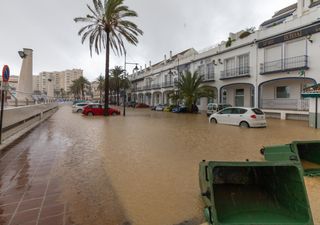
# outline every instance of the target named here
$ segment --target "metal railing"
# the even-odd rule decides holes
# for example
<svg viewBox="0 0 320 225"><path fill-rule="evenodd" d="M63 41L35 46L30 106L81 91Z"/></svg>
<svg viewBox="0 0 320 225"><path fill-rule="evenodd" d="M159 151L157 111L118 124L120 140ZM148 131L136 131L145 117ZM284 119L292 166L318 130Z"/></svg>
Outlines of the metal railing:
<svg viewBox="0 0 320 225"><path fill-rule="evenodd" d="M221 75L220 80L227 79L235 78L239 77L250 76L250 67L248 66L242 66L244 67L239 67L231 69L225 70L226 71L221 71Z"/></svg>
<svg viewBox="0 0 320 225"><path fill-rule="evenodd" d="M309 100L303 99L262 99L261 102L261 106L259 106L263 109L271 109L288 110L307 111L309 110Z"/></svg>
<svg viewBox="0 0 320 225"><path fill-rule="evenodd" d="M286 58L282 59L264 63L260 64L260 74L264 74L280 72L284 72L294 70L303 69L307 69L308 67L308 57L307 55L303 55L301 56Z"/></svg>
<svg viewBox="0 0 320 225"><path fill-rule="evenodd" d="M203 79L203 81L213 81L215 77L215 74L213 73L209 73L201 75Z"/></svg>
<svg viewBox="0 0 320 225"><path fill-rule="evenodd" d="M174 82L172 81L167 81L162 83L162 88L174 87L172 86L174 86Z"/></svg>
<svg viewBox="0 0 320 225"><path fill-rule="evenodd" d="M152 89L160 89L161 87L161 85L159 84L152 84Z"/></svg>
<svg viewBox="0 0 320 225"><path fill-rule="evenodd" d="M152 86L150 85L145 85L143 88L143 90L151 90L152 88Z"/></svg>

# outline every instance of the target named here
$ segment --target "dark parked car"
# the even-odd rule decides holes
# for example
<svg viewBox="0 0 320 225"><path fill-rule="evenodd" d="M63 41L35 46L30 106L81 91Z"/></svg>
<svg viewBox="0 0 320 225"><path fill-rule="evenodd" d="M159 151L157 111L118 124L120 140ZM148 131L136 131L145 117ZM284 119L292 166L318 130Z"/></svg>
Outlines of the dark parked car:
<svg viewBox="0 0 320 225"><path fill-rule="evenodd" d="M149 108L149 105L143 103L140 103L136 104L135 108Z"/></svg>
<svg viewBox="0 0 320 225"><path fill-rule="evenodd" d="M183 106L178 106L172 109L173 114L174 113L186 113L187 111L187 107Z"/></svg>
<svg viewBox="0 0 320 225"><path fill-rule="evenodd" d="M127 105L127 107L133 107L134 108L135 107L137 103L133 101L132 102L128 102Z"/></svg>

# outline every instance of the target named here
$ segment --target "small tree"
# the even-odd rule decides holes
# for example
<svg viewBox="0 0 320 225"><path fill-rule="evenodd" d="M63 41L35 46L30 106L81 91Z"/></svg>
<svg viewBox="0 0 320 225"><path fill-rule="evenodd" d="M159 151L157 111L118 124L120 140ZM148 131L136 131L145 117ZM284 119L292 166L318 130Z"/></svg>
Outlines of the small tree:
<svg viewBox="0 0 320 225"><path fill-rule="evenodd" d="M177 84L181 96L185 101L187 109L188 107L188 112L192 112L192 105L195 105L198 98L203 97L214 97L214 91L213 87L209 86L200 86L203 81L203 80L202 76L199 76L197 72L194 72L193 74L189 71L187 71L184 75L180 77Z"/></svg>

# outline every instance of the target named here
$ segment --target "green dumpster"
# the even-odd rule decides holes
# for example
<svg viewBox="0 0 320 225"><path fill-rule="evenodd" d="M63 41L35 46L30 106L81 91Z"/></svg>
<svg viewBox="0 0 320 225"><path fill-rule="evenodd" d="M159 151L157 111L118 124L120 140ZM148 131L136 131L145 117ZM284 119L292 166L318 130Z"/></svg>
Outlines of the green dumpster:
<svg viewBox="0 0 320 225"><path fill-rule="evenodd" d="M199 176L201 193L205 206L205 216L208 223L212 225L309 225L313 225L312 217L303 177L301 171L301 167L291 162L206 162L204 161L200 163Z"/></svg>
<svg viewBox="0 0 320 225"><path fill-rule="evenodd" d="M320 141L318 140L316 141L295 141L290 144L264 147L261 151L267 161L290 161L299 164L303 169L304 175L309 176L320 176Z"/></svg>

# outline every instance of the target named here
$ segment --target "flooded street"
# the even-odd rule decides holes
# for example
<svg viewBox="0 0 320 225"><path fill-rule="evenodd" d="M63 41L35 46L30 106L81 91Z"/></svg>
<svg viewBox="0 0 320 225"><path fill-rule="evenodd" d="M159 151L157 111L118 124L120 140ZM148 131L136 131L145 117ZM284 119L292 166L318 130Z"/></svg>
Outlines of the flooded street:
<svg viewBox="0 0 320 225"><path fill-rule="evenodd" d="M198 184L198 165L201 160L244 161L259 161L264 160L259 151L262 146L290 143L294 140L307 140L320 139L320 130L310 129L305 121L291 121L268 120L268 127L264 129L246 129L230 126L209 124L206 115L191 115L157 112L146 109L128 109L126 117L87 117L71 113L71 105L61 106L59 111L48 120L36 128L1 155L0 206L0 224L48 224L42 221L55 217L59 221L51 224L102 225L197 225L203 222L203 207ZM315 224L320 224L320 178L305 178ZM24 202L38 199L38 204L27 209L36 215L24 221L29 223L20 223L16 222ZM46 208L46 204L53 196L56 204L51 207L59 205L60 209L53 215L42 215ZM32 188L44 189L41 195L27 198L32 193L39 193Z"/></svg>

